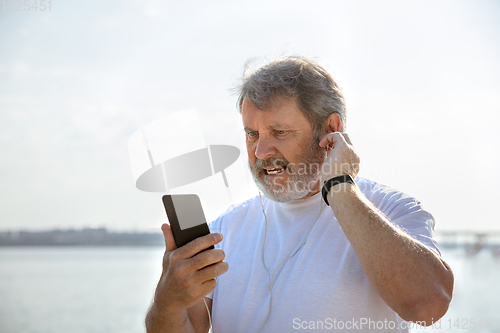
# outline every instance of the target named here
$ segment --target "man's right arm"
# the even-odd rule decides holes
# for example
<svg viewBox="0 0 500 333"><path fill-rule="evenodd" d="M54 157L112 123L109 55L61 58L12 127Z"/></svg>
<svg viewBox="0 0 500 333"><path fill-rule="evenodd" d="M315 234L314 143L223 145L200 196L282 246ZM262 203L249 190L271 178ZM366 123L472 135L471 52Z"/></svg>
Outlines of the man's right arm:
<svg viewBox="0 0 500 333"><path fill-rule="evenodd" d="M165 332L194 332L196 333L201 332L205 333L209 331L210 327L207 310L203 301L199 301L197 304L187 310L187 318L184 310L181 314L168 313L156 307L155 303L152 304L148 312L146 319L146 327L148 333ZM205 299L211 315L212 309L212 300L206 297Z"/></svg>
<svg viewBox="0 0 500 333"><path fill-rule="evenodd" d="M161 227L165 237L166 249L163 259L163 271L155 293L154 300L147 314L145 323L147 332L152 333L160 332L164 333L171 332L208 332L209 328L208 314L202 298L215 289L216 283L214 278L223 274L229 269L227 263L223 262L224 256L223 250L217 249L208 250L200 253L200 251L218 243L222 240L222 235L218 233L211 234L198 238L182 247L177 249L169 226L165 224ZM205 298L210 311L212 307L211 299Z"/></svg>

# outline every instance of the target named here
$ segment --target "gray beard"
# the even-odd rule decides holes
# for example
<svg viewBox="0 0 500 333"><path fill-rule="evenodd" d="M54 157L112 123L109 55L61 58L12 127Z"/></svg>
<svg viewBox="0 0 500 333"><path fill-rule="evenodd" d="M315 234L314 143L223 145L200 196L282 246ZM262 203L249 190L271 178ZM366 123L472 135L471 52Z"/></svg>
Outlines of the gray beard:
<svg viewBox="0 0 500 333"><path fill-rule="evenodd" d="M288 161L281 159L269 159L265 162L261 160L257 160L255 169L249 161L247 162L254 181L259 190L262 191L265 196L274 201L283 202L304 198L307 194L313 190L320 178L320 169L325 157L325 150L317 146L313 143L307 153L298 164L306 169L306 173L299 172L300 168L298 168L294 165L288 164ZM276 160L286 161L287 167L285 171L290 173L290 178L285 185L276 187L273 183L265 180L263 176L264 172L262 166L274 165Z"/></svg>

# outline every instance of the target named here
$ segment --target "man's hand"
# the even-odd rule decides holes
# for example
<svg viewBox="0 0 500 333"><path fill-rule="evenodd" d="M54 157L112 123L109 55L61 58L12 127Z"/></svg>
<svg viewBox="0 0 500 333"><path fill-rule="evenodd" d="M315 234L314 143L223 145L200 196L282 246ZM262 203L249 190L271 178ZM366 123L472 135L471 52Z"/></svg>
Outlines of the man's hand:
<svg viewBox="0 0 500 333"><path fill-rule="evenodd" d="M159 326L169 328L174 332L188 331L188 327L192 329L188 316L187 309L202 301L204 297L215 289L216 285L215 278L227 272L228 264L223 261L225 255L222 249L212 249L199 253L203 250L220 242L223 236L219 233L215 233L200 237L177 249L169 224L163 224L162 229L165 238L166 250L163 259L163 271L154 296L154 302L147 319L152 327L159 328Z"/></svg>
<svg viewBox="0 0 500 333"><path fill-rule="evenodd" d="M321 136L319 142L319 146L326 148L329 153L322 166L321 171L321 185L325 181L340 175L349 175L354 179L359 171L360 158L356 153L349 137L347 133L341 132L331 132Z"/></svg>
<svg viewBox="0 0 500 333"><path fill-rule="evenodd" d="M222 261L225 256L224 251L220 249L215 249L199 252L222 241L222 235L218 233L210 234L196 239L180 248L176 247L169 224L163 224L162 229L165 238L166 246L166 251L163 258L163 271L155 295L154 302L163 307L170 309L186 309L192 306L215 289L216 285L215 277L220 276L228 270L228 264Z"/></svg>

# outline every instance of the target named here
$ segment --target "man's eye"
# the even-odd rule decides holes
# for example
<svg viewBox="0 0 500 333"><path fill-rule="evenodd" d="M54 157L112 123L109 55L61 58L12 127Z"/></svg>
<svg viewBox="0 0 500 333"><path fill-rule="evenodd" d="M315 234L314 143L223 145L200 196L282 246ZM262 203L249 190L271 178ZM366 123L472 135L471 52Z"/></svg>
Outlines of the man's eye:
<svg viewBox="0 0 500 333"><path fill-rule="evenodd" d="M275 132L279 135L283 135L287 132L284 130L278 130Z"/></svg>
<svg viewBox="0 0 500 333"><path fill-rule="evenodd" d="M258 135L258 132L254 132L256 131L252 132L247 132L247 136L250 137L254 137Z"/></svg>

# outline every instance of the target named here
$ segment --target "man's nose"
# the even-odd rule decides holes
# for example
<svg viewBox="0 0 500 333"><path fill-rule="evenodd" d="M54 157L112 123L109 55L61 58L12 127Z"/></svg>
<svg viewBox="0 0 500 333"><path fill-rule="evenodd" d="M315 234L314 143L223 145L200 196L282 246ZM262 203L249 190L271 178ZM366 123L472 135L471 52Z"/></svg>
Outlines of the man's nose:
<svg viewBox="0 0 500 333"><path fill-rule="evenodd" d="M268 138L261 136L258 141L257 144L255 151L255 156L259 159L264 160L271 156L273 156L277 151L275 146L272 141L272 138Z"/></svg>

